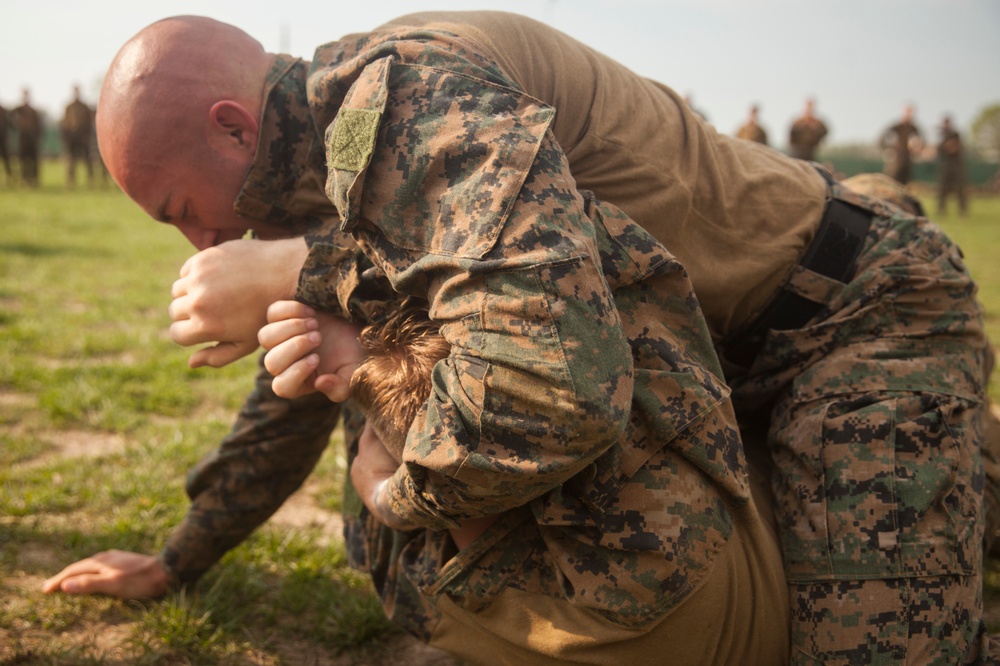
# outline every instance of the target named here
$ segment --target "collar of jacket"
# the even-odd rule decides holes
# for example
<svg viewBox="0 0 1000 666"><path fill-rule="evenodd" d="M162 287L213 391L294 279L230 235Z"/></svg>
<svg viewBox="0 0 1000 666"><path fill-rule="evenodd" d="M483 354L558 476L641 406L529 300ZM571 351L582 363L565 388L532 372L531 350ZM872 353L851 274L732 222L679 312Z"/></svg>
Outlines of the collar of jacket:
<svg viewBox="0 0 1000 666"><path fill-rule="evenodd" d="M308 63L286 55L277 55L265 81L263 110L260 121L257 150L241 191L234 204L236 211L241 215L286 228L292 235L300 235L315 230L336 217L336 210L323 191L326 176L324 149L321 133L317 132L306 95L306 74Z"/></svg>

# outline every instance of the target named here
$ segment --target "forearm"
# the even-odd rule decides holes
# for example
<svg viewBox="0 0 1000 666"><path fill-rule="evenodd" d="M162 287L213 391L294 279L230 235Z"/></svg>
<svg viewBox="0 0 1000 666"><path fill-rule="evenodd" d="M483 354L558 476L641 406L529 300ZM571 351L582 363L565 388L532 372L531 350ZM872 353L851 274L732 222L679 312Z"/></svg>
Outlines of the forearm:
<svg viewBox="0 0 1000 666"><path fill-rule="evenodd" d="M285 400L274 395L270 388L271 375L262 370L257 377L255 388L244 405L231 432L217 449L204 458L189 474L187 490L192 502L185 518L168 540L159 557L174 582L187 582L197 578L271 516L309 475L327 445L338 418L339 408L319 393L295 400Z"/></svg>

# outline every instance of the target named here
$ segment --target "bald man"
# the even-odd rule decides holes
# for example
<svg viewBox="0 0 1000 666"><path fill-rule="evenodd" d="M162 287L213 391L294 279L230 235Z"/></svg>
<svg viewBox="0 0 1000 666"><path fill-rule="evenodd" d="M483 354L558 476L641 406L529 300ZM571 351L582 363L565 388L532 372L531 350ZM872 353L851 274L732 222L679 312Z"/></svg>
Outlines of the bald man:
<svg viewBox="0 0 1000 666"><path fill-rule="evenodd" d="M394 619L421 637L473 659L484 651L539 664L629 654L729 663L794 661L948 663L981 658L981 473L978 428L988 355L973 287L955 248L934 225L845 190L811 165L714 133L668 87L643 79L556 31L511 14L461 13L411 16L319 48L311 65L269 54L234 28L194 18L156 23L124 47L106 80L97 132L112 175L155 219L175 225L203 252L186 264L174 289L172 336L181 343L222 342L191 357L193 364L219 365L253 350L267 302L293 295L317 309L362 321L407 293L425 298L453 347L467 352L442 370L433 401L408 438L436 455L386 470L368 459L361 427L347 419L352 476L376 481L360 491L368 513L346 519L351 561L370 569L381 592ZM309 472L337 415L307 392L338 380L337 351L305 347L270 364L277 376L272 387L264 375L230 438L191 475L192 510L158 559L115 552L74 564L47 583L47 590L162 593L169 581L192 580L261 522ZM661 417L699 392L652 393L633 380L672 346L644 342L643 328L682 335L705 380L725 370L744 429L763 427L774 469L770 493L754 493L742 443L683 429L679 415L653 437L640 440L624 421L580 434L587 447L554 457L554 443L619 401L622 394L527 410L563 365L580 390L630 381L635 408ZM642 298L613 289L655 278L648 253L670 252L685 266L697 297L676 292L655 315L634 316ZM457 518L507 511L475 559L436 561L427 545ZM780 544L754 516L774 499L788 589L775 602L769 549ZM730 624L719 652L718 613L749 609L730 595L751 580L754 602L771 608ZM617 494L651 479L657 483L656 510L628 512L637 496ZM462 488L442 483L444 466L466 460ZM601 273L565 292L578 264ZM301 240L237 241L248 228L269 239L304 233ZM622 602L640 599L641 579L658 591L623 614ZM586 372L579 354L599 348L607 355ZM704 345L699 314L720 358ZM323 325L323 346L343 338ZM753 557L731 557L737 547L754 549ZM407 533L376 527L390 526L428 528ZM626 572L629 561L657 563ZM604 341L581 344L587 330ZM280 403L271 389L297 399ZM238 517L216 507L240 506ZM777 618L776 632L759 624Z"/></svg>

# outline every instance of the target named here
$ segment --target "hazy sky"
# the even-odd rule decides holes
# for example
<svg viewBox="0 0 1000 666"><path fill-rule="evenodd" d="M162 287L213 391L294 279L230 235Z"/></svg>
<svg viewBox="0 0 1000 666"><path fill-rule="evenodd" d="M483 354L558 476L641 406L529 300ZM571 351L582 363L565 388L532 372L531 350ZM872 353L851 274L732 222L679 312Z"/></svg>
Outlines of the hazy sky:
<svg viewBox="0 0 1000 666"><path fill-rule="evenodd" d="M918 121L927 131L949 112L964 132L979 111L988 104L1000 103L1000 0L836 0L827 3L786 0L557 0L485 2L371 0L355 2L305 0L261 3L212 0L137 1L133 0L37 0L33 2L3 2L0 9L0 104L9 108L19 103L23 86L29 86L36 106L57 118L70 99L72 85L79 82L88 101L95 101L104 70L118 48L139 29L160 18L178 14L201 14L235 24L260 40L268 51L281 51L309 59L315 46L349 33L365 30L395 16L424 9L503 9L537 18L609 54L632 69L688 95L722 133L733 133L743 120L751 103L760 103L762 123L778 147L785 146L789 122L800 112L806 96L815 96L819 114L831 127L830 143L872 142L909 101L916 105Z"/></svg>

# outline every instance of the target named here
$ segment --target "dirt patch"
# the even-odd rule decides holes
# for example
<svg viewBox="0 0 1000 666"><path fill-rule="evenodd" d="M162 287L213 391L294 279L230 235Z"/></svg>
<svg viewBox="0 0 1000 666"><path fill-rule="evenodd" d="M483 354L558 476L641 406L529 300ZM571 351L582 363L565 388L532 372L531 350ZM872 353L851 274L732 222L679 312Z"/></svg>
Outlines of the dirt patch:
<svg viewBox="0 0 1000 666"><path fill-rule="evenodd" d="M52 656L63 652L75 655L87 663L116 664L129 664L135 662L135 656L127 646L134 630L134 625L130 623L115 624L97 621L88 623L86 628L71 628L62 630L56 635L50 630L31 628L23 631L9 630L0 630L0 663L20 664L51 663L65 664L70 662ZM46 644L46 656L36 655L28 645Z"/></svg>
<svg viewBox="0 0 1000 666"><path fill-rule="evenodd" d="M0 406L9 407L31 407L36 405L37 401L36 396L22 393L0 391Z"/></svg>
<svg viewBox="0 0 1000 666"><path fill-rule="evenodd" d="M77 458L94 458L124 452L126 445L124 437L119 434L72 430L65 430L57 432L43 433L39 436L55 448L49 456Z"/></svg>
<svg viewBox="0 0 1000 666"><path fill-rule="evenodd" d="M321 535L319 540L323 546L341 538L343 529L343 522L341 516L337 513L326 510L318 506L311 491L312 484L307 481L303 487L286 500L280 509L271 517L270 523L284 527L317 529Z"/></svg>
<svg viewBox="0 0 1000 666"><path fill-rule="evenodd" d="M462 666L462 662L407 635L399 633L391 636L382 650L368 658L350 654L337 655L322 647L304 641L275 637L275 647L280 659L263 654L252 657L248 663L270 666L278 662L330 666L359 666L376 662L384 666ZM37 644L43 638L68 650L83 650L88 656L106 663L130 663L127 647L135 628L134 622L88 622L85 627L68 627L59 631L57 636L50 630L30 626L10 627L10 632L0 629L0 662L25 658L26 653L19 646ZM269 521L284 528L317 530L319 541L324 545L342 538L343 521L340 514L321 508L314 497L318 484L307 480L303 487L289 498ZM70 430L44 432L39 437L53 448L44 454L18 466L24 468L45 464L57 458L87 459L124 452L127 445L125 438L117 434ZM26 600L39 593L45 577L20 573L26 570L56 572L67 564L59 550L30 544L20 549L12 565L16 573L5 579L4 585L17 593L16 597ZM22 394L0 392L0 405L28 407L34 402ZM36 517L40 523L71 522L77 518L64 515L57 517Z"/></svg>
<svg viewBox="0 0 1000 666"><path fill-rule="evenodd" d="M73 651L101 663L129 663L133 661L127 647L135 626L133 622L109 620L89 621L82 625L74 620L66 613L55 621L58 628L45 626L33 619L33 615L27 608L32 597L39 595L43 577L18 573L4 578L3 587L15 593L0 599L0 609L15 616L14 620L0 628L0 663L42 663L35 660L30 646L45 645L47 654L56 654L61 651ZM37 561L55 561L57 553L53 552L43 553L41 548L32 548L30 553L20 553L18 558L20 562L28 558ZM53 616L47 616L50 623Z"/></svg>
<svg viewBox="0 0 1000 666"><path fill-rule="evenodd" d="M373 663L382 666L465 666L463 662L442 651L424 644L411 636L399 633L392 636L378 653L361 656L350 654L334 655L323 649L302 641L277 638L274 645L283 663L308 664L312 666L368 666Z"/></svg>
<svg viewBox="0 0 1000 666"><path fill-rule="evenodd" d="M15 567L19 570L48 571L57 572L67 565L64 552L58 552L53 549L35 544L28 543L21 546L16 555ZM36 589L40 588L43 579L39 579Z"/></svg>

